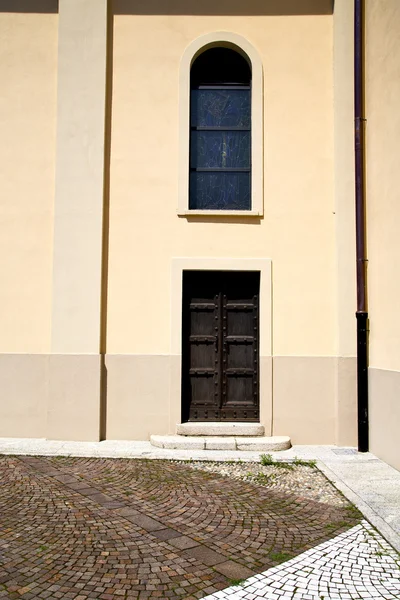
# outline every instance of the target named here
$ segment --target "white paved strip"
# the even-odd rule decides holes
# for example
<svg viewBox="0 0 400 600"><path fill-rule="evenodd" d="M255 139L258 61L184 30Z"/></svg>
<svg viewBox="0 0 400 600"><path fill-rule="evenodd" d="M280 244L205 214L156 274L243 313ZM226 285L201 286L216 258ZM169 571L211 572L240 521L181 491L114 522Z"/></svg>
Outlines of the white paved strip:
<svg viewBox="0 0 400 600"><path fill-rule="evenodd" d="M255 600L263 598L270 600L400 600L400 556L367 521L363 522L335 538L301 554L295 558L249 579L239 586L233 586L204 598L203 600Z"/></svg>

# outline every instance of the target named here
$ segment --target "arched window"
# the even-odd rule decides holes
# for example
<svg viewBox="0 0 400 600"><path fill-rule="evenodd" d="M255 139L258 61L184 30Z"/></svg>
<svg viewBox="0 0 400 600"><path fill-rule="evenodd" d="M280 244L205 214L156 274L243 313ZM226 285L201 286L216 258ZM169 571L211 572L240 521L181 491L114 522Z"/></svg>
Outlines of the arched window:
<svg viewBox="0 0 400 600"><path fill-rule="evenodd" d="M190 117L189 210L213 210L246 211L252 209L251 194L251 86L252 76L250 64L239 52L227 47L212 47L201 53L193 62L190 74Z"/></svg>

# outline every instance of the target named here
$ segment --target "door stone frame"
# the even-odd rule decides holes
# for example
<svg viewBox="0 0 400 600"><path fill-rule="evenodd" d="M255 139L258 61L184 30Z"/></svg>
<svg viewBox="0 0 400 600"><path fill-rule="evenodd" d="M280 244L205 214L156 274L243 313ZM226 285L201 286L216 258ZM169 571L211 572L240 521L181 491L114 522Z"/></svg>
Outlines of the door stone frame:
<svg viewBox="0 0 400 600"><path fill-rule="evenodd" d="M227 258L205 257L174 257L171 262L171 361L170 402L170 431L175 431L177 423L181 423L181 389L182 373L181 369L182 357L182 309L183 287L182 276L184 270L255 271L260 271L259 326L259 355L260 359L259 370L259 382L260 422L265 428L265 435L272 435L272 296L271 273L271 258Z"/></svg>

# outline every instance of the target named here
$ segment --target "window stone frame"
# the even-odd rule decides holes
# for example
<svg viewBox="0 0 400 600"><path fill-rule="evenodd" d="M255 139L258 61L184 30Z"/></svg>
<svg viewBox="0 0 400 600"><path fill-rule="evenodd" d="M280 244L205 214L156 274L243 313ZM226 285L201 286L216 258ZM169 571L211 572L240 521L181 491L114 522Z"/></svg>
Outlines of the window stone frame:
<svg viewBox="0 0 400 600"><path fill-rule="evenodd" d="M182 57L180 67L179 94L180 98L179 109L179 186L177 215L184 216L208 215L215 216L263 216L263 71L260 56L253 46L244 38L237 34L229 32L212 32L196 39L189 44ZM251 141L252 145L251 154L252 164L251 179L251 210L214 210L189 209L189 155L190 133L190 72L192 64L199 54L210 48L219 46L230 48L242 54L250 63L252 72L251 120Z"/></svg>

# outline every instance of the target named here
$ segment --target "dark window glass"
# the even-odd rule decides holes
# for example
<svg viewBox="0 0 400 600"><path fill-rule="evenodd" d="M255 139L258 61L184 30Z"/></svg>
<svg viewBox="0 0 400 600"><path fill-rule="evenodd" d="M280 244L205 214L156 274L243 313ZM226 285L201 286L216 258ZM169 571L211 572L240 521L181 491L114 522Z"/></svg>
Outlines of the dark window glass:
<svg viewBox="0 0 400 600"><path fill-rule="evenodd" d="M250 210L250 172L209 172L193 171L190 176L191 200L195 198L195 203L189 207L193 209L242 210Z"/></svg>
<svg viewBox="0 0 400 600"><path fill-rule="evenodd" d="M192 133L191 146L191 167L196 168L242 169L250 170L250 131L201 131L197 130Z"/></svg>
<svg viewBox="0 0 400 600"><path fill-rule="evenodd" d="M190 125L191 130L190 153L190 209L245 210L251 210L251 72L247 61L235 51L224 48L214 48L206 51L197 58L192 66L191 74Z"/></svg>
<svg viewBox="0 0 400 600"><path fill-rule="evenodd" d="M191 93L192 118L190 123L194 127L243 127L249 129L251 125L250 104L250 92L249 88L240 89L224 88L219 89L193 89Z"/></svg>

